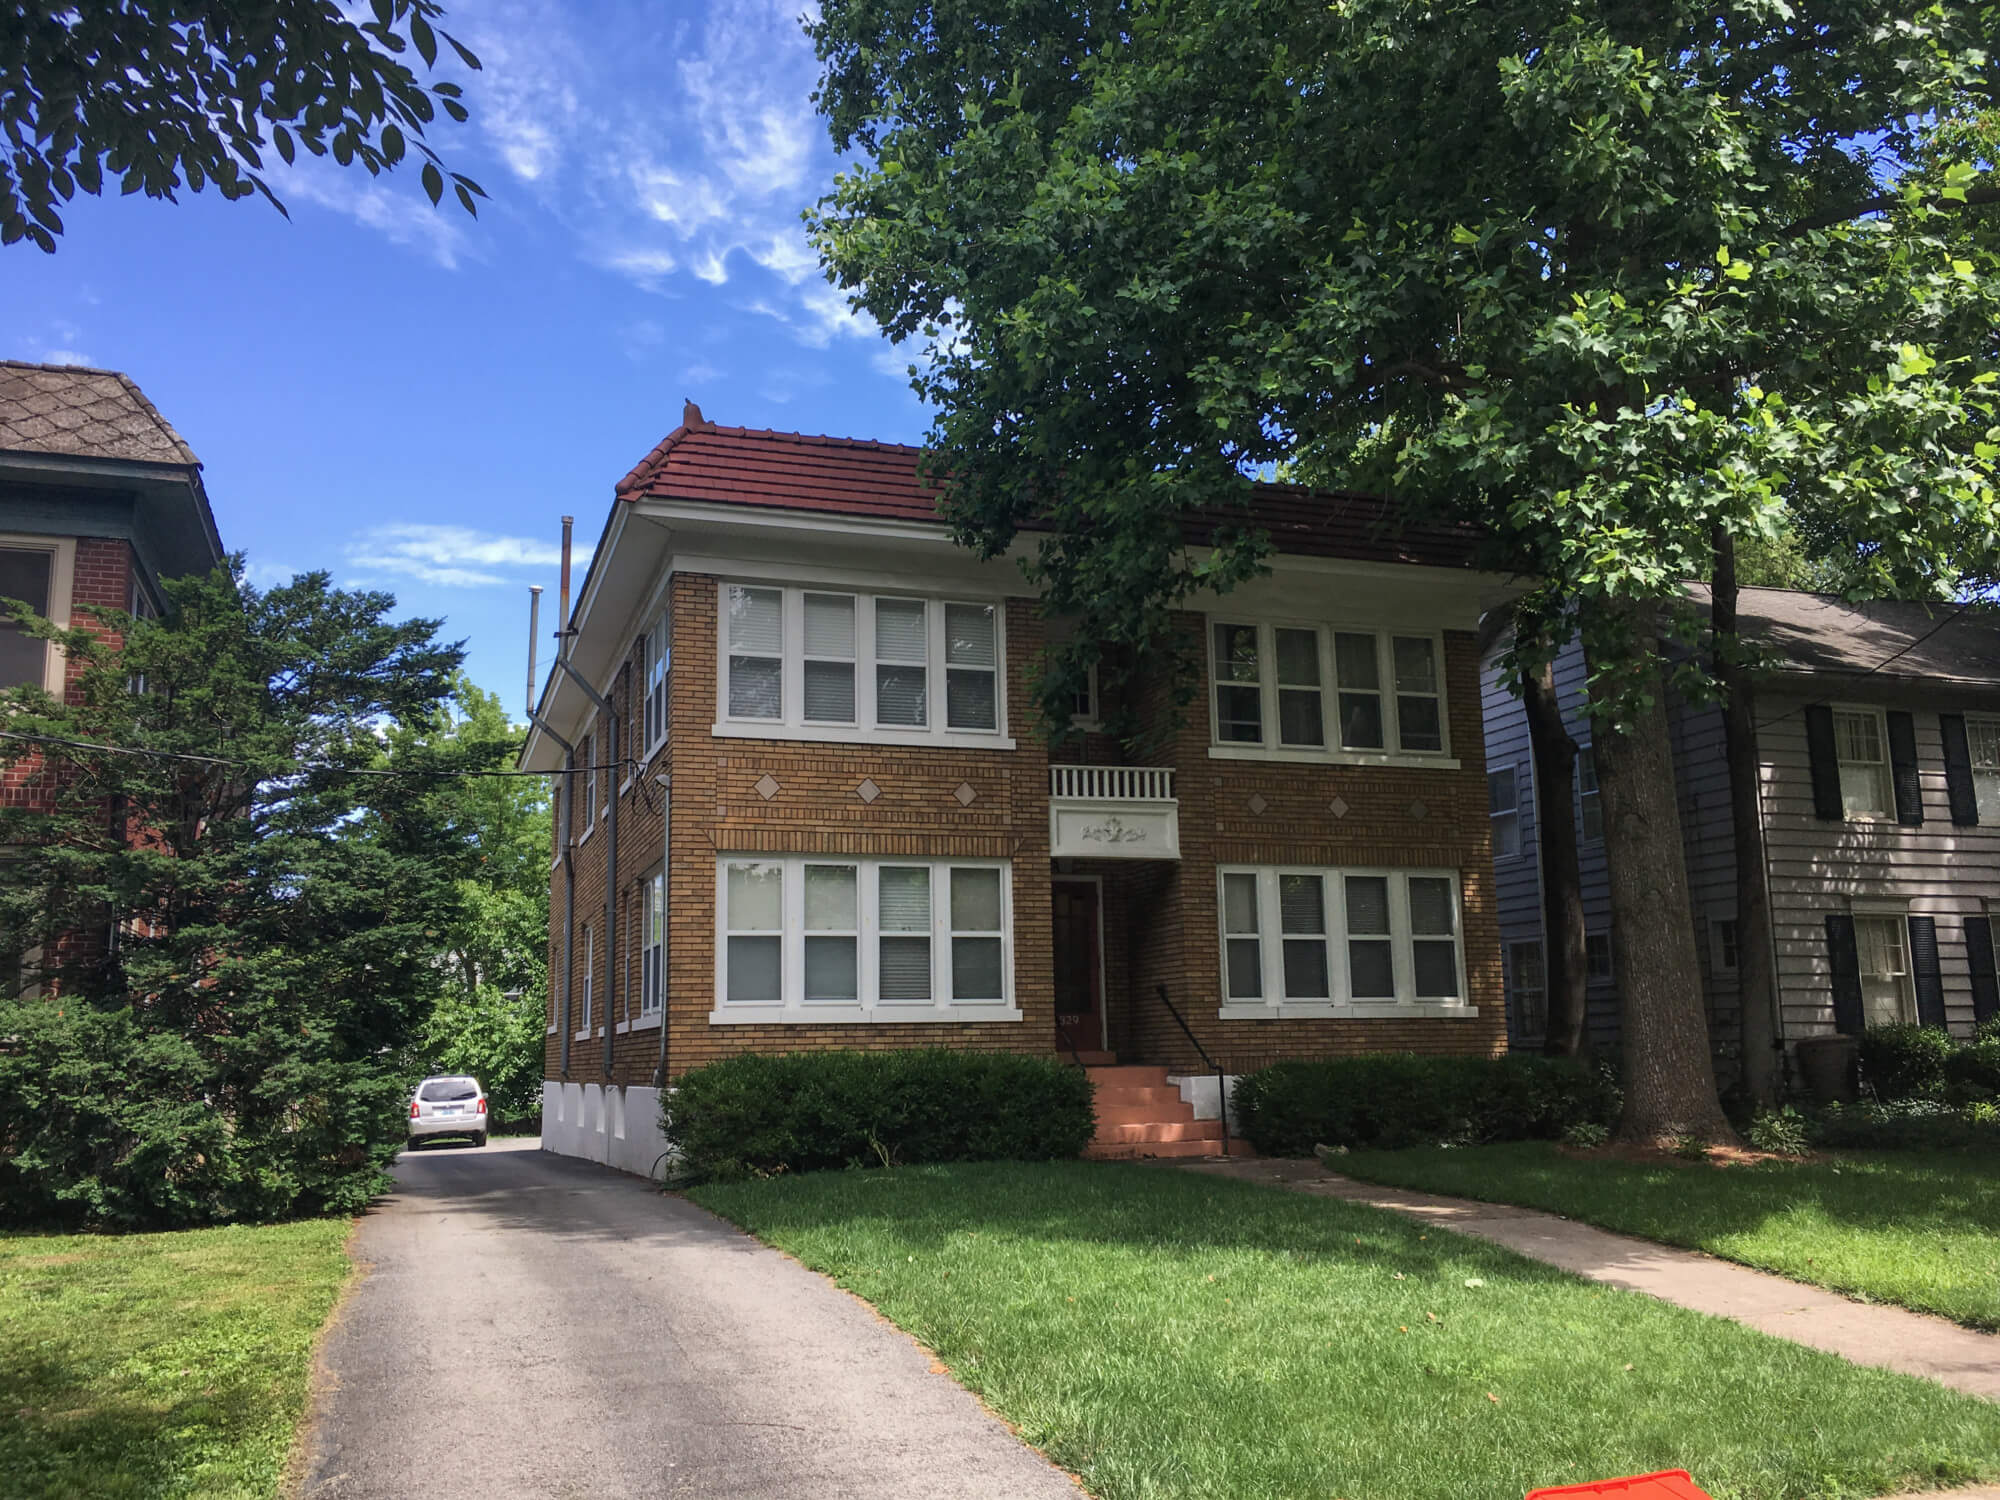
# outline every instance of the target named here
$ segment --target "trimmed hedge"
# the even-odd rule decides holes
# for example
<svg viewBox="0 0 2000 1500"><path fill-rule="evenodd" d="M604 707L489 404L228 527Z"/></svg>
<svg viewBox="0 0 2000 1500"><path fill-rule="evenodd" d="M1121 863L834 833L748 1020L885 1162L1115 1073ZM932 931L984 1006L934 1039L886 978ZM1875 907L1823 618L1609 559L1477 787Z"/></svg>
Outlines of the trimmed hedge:
<svg viewBox="0 0 2000 1500"><path fill-rule="evenodd" d="M1095 1132L1092 1086L1081 1069L1016 1054L925 1049L882 1052L840 1051L770 1055L744 1054L691 1070L664 1096L662 1115L665 1137L679 1154L682 1174L696 1179L724 1179L861 1166L992 1160L1044 1160L1076 1157Z"/></svg>
<svg viewBox="0 0 2000 1500"><path fill-rule="evenodd" d="M1813 1145L1837 1149L1935 1151L2000 1150L2000 1114L1990 1102L1954 1106L1937 1099L1910 1099L1886 1102L1864 1101L1852 1104L1824 1106L1812 1120L1811 1137Z"/></svg>
<svg viewBox="0 0 2000 1500"><path fill-rule="evenodd" d="M1945 1091L1947 1067L1959 1044L1941 1028L1903 1024L1870 1027L1860 1038L1859 1054L1863 1084L1882 1100L1941 1097Z"/></svg>
<svg viewBox="0 0 2000 1500"><path fill-rule="evenodd" d="M1262 1155L1304 1157L1319 1145L1392 1149L1425 1144L1470 1144L1521 1139L1554 1139L1578 1123L1615 1124L1622 1103L1618 1089L1605 1073L1571 1060L1512 1053L1497 1058L1434 1056L1399 1053L1275 1064L1241 1079L1232 1095L1242 1132Z"/></svg>

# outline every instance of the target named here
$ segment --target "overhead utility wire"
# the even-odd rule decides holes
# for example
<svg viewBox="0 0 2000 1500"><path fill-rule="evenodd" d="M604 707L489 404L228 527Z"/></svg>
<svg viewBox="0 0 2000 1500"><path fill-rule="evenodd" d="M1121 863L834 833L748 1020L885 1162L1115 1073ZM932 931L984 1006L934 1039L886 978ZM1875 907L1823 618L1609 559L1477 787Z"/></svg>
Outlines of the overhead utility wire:
<svg viewBox="0 0 2000 1500"><path fill-rule="evenodd" d="M342 767L320 762L299 764L296 774L312 772L383 778L418 777L467 779L541 777L579 772L613 771L637 766L637 762L627 759L554 771ZM268 775L268 771L245 762L190 752L177 752L139 747L120 746L98 741L0 730L0 738L106 754L201 764Z"/></svg>
<svg viewBox="0 0 2000 1500"><path fill-rule="evenodd" d="M1858 675L1855 680L1864 679L1875 674L1922 645L1960 617L1972 605L1960 603L1953 606L1952 610L1922 635ZM1832 698L1821 698L1799 704L1765 720L1760 721L1753 727L1760 729L1776 724L1807 708L1831 706Z"/></svg>

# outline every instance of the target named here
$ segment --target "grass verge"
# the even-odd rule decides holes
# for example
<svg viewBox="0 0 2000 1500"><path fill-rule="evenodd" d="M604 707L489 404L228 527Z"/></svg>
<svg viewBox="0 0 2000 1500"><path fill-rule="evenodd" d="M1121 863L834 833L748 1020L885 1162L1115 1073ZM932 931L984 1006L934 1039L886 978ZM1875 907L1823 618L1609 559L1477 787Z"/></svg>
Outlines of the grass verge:
<svg viewBox="0 0 2000 1500"><path fill-rule="evenodd" d="M119 1236L0 1235L0 1490L14 1500L138 1500L275 1496L307 1394L313 1342L348 1275L347 1220L318 1220L285 1225Z"/></svg>
<svg viewBox="0 0 2000 1500"><path fill-rule="evenodd" d="M1933 1312L1975 1328L2000 1330L2000 1158L1973 1154L1847 1153L1812 1161L1720 1166L1675 1162L1645 1163L1566 1155L1547 1142L1482 1147L1351 1153L1339 1160L1339 1170L1368 1181L1549 1210L1584 1222L1712 1254L1853 1296Z"/></svg>
<svg viewBox="0 0 2000 1500"><path fill-rule="evenodd" d="M956 1377L1104 1500L1517 1500L1528 1488L1685 1465L1720 1500L1873 1495L2000 1475L2000 1407L1892 1373L1864 1368L1635 1295L1595 1286L1502 1250L1358 1206L1161 1168L1056 1162L829 1173L698 1188L690 1196L859 1294L935 1351Z"/></svg>

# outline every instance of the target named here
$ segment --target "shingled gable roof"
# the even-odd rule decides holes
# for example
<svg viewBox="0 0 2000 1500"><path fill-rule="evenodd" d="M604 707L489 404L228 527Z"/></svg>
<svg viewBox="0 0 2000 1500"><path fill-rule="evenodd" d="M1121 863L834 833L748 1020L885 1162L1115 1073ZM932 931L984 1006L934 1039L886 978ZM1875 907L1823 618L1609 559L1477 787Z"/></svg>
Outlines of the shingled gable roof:
<svg viewBox="0 0 2000 1500"><path fill-rule="evenodd" d="M921 448L870 440L805 435L707 424L677 427L616 486L621 501L653 499L739 505L910 522L938 522L939 491L920 479ZM1260 484L1252 507L1241 513L1210 512L1191 517L1185 533L1190 544L1203 545L1224 525L1254 524L1267 530L1280 553L1447 567L1470 567L1480 533L1473 527L1410 523L1380 497L1278 484Z"/></svg>
<svg viewBox="0 0 2000 1500"><path fill-rule="evenodd" d="M46 454L67 457L199 467L193 451L130 378L119 372L79 366L0 361L0 451Z"/></svg>

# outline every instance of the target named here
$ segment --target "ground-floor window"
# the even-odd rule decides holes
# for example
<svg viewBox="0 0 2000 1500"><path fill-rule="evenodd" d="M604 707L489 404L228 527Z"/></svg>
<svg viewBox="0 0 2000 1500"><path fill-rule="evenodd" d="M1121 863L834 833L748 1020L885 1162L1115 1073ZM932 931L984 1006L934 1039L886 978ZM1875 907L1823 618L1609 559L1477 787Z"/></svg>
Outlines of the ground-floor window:
<svg viewBox="0 0 2000 1500"><path fill-rule="evenodd" d="M1462 1005L1465 992L1460 937L1458 878L1454 871L1225 866L1220 872L1224 1013L1248 1015L1327 1014L1336 1008L1359 1007L1370 1010L1403 1005Z"/></svg>
<svg viewBox="0 0 2000 1500"><path fill-rule="evenodd" d="M664 870L654 871L641 885L641 970L640 1013L642 1017L659 1014L664 988L665 888Z"/></svg>
<svg viewBox="0 0 2000 1500"><path fill-rule="evenodd" d="M739 855L718 860L716 1022L780 1021L1012 1019L1011 872L1006 861Z"/></svg>
<svg viewBox="0 0 2000 1500"><path fill-rule="evenodd" d="M1912 1022L1917 1018L1905 919L1895 915L1856 916L1855 921L1856 950L1859 963L1864 1019L1867 1027Z"/></svg>
<svg viewBox="0 0 2000 1500"><path fill-rule="evenodd" d="M1508 1006L1513 1019L1513 1032L1517 1037L1536 1038L1545 1036L1547 1028L1547 989L1545 955L1542 941L1534 940L1508 944L1507 952Z"/></svg>

